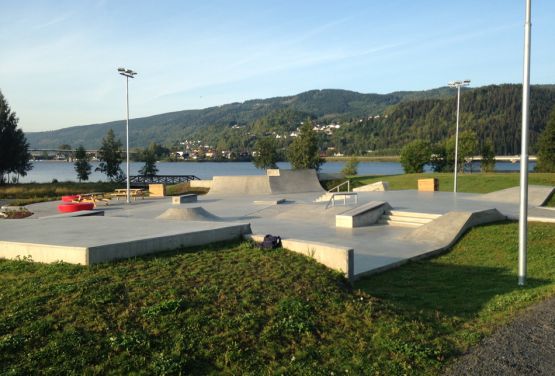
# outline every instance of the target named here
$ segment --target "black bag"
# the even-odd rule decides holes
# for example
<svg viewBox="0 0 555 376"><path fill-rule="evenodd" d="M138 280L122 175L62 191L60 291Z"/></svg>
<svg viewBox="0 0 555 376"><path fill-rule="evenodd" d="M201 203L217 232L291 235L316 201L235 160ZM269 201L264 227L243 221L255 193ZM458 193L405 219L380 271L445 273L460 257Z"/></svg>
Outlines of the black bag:
<svg viewBox="0 0 555 376"><path fill-rule="evenodd" d="M266 234L263 241L261 244L261 248L267 250L274 249L282 246L281 239L279 236L275 236L268 234Z"/></svg>

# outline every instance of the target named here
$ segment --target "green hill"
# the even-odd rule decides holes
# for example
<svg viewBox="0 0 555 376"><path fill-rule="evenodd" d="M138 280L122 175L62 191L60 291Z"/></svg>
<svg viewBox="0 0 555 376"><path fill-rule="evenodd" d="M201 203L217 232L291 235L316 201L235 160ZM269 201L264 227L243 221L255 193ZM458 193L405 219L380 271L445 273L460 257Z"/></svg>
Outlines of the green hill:
<svg viewBox="0 0 555 376"><path fill-rule="evenodd" d="M332 147L345 154L363 154L370 150L399 149L408 141L417 138L438 142L450 137L455 131L455 90L444 87L426 91L398 92L387 94L365 94L344 90L329 89L308 91L293 96L254 100L197 110L180 111L131 120L130 144L137 147L144 147L153 141L170 147L185 139L194 139L221 149L240 151L251 149L257 137L272 135L285 136L296 129L301 122L310 117L317 124L341 123L341 127L330 134L320 133L321 149ZM505 84L463 90L461 97L461 130L475 130L480 140L492 140L498 154L517 154L520 148L521 85ZM113 128L117 137L124 138L124 121L65 128L55 131L27 133L32 148L54 148L62 144L78 145L82 144L87 148L97 148L108 129ZM535 85L531 91L531 118L530 129L531 151L535 152L535 145L538 136L545 126L547 115L555 104L555 85ZM290 140L284 137L277 141L285 147Z"/></svg>

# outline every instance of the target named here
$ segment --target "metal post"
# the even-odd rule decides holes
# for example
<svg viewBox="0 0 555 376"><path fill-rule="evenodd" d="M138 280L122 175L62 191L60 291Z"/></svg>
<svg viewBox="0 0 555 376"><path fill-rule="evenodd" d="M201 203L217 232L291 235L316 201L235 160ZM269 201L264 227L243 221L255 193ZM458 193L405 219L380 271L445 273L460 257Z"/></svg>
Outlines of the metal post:
<svg viewBox="0 0 555 376"><path fill-rule="evenodd" d="M461 86L459 84L457 87L457 103L456 124L456 128L455 149L455 153L454 174L454 193L457 193L457 184L458 162L458 149L459 127L459 121L460 99L460 90Z"/></svg>
<svg viewBox="0 0 555 376"><path fill-rule="evenodd" d="M519 250L518 273L518 285L523 286L526 281L527 255L527 238L528 196L528 138L529 116L530 73L531 18L531 0L526 0L524 51L523 84L522 113L522 126L520 168L520 204L519 227Z"/></svg>
<svg viewBox="0 0 555 376"><path fill-rule="evenodd" d="M129 96L128 87L129 77L126 77L126 175L127 179L126 184L127 191L126 192L126 200L127 204L130 204L130 177L129 154Z"/></svg>
<svg viewBox="0 0 555 376"><path fill-rule="evenodd" d="M126 200L127 204L130 204L130 174L129 151L129 91L128 87L129 83L129 78L133 78L137 73L130 69L119 67L118 70L119 74L126 77Z"/></svg>

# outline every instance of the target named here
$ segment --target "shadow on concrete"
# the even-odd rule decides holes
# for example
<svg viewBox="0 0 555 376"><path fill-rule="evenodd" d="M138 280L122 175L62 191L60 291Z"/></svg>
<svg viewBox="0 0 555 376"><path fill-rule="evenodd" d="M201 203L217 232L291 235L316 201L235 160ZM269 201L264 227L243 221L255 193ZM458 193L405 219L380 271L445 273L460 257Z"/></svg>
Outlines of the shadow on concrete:
<svg viewBox="0 0 555 376"><path fill-rule="evenodd" d="M412 262L391 271L372 276L364 277L355 283L355 287L361 289L385 302L394 310L413 317L432 316L439 314L456 317L469 318L476 316L492 299L499 299L501 295L509 294L518 290L530 289L547 284L548 280L529 278L525 287L517 286L517 275L504 268L444 264L421 261Z"/></svg>

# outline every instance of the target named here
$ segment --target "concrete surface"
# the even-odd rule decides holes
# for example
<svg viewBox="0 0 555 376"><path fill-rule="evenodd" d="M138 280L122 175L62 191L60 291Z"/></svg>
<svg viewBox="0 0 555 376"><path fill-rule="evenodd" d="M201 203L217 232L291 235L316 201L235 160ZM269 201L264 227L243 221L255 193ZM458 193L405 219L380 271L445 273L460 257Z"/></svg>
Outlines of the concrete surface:
<svg viewBox="0 0 555 376"><path fill-rule="evenodd" d="M438 250L442 250L456 239L471 225L498 220L505 216L513 218L518 216L518 198L504 192L489 195L489 199L477 194L442 192L420 192L413 190L374 192L358 192L358 205L348 201L346 206L327 207L325 202L313 202L324 191L313 186L312 175L292 175L280 172L280 176L262 176L261 178L284 178L294 185L297 178L307 180L312 192L281 193L278 197L287 200L278 206L272 202L277 197L273 194L241 194L217 191L198 197L198 203L182 204L177 209L186 209L179 212L167 210L172 208L171 198L138 200L128 205L122 201L112 201L110 205L102 208L106 220L119 219L118 226L112 226L107 222L102 222L102 217L75 218L38 221L34 218L56 214L57 202L32 204L27 207L35 214L30 218L18 220L0 220L0 241L8 241L13 226L21 227L19 238L12 241L60 246L51 239L65 237L68 247L88 246L80 243L80 237L64 229L65 223L71 222L81 230L75 234L90 233L93 239L106 237L106 241L117 245L121 234L129 235L127 242L147 238L152 239L190 232L202 232L205 226L213 226L217 229L249 223L254 233L280 235L284 241L298 241L304 244L321 244L339 249L353 249L353 266L348 273L354 278L395 266L412 259L432 254ZM372 201L388 202L394 210L441 214L456 212L460 214L450 214L418 229L384 225L376 225L353 228L336 228L336 216L371 202ZM555 220L555 211L534 206L538 201L544 201L553 188L531 186L529 213L531 217L546 220ZM172 220L155 219L163 214ZM500 215L493 215L491 209L496 209ZM264 200L271 204L255 204ZM48 223L48 230L40 230ZM216 239L206 234L205 239ZM176 231L172 234L166 234L171 229ZM124 257L127 251L117 255ZM175 244L168 240L167 246ZM148 240L154 244L158 240Z"/></svg>
<svg viewBox="0 0 555 376"><path fill-rule="evenodd" d="M0 257L12 259L30 256L34 261L45 262L61 261L86 265L187 247L237 239L250 232L249 224L239 223L189 222L184 227L182 222L150 219L87 216L78 218L60 218L53 220L5 220L1 222Z"/></svg>

